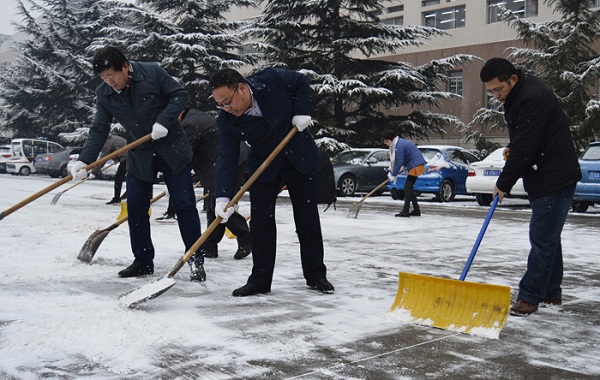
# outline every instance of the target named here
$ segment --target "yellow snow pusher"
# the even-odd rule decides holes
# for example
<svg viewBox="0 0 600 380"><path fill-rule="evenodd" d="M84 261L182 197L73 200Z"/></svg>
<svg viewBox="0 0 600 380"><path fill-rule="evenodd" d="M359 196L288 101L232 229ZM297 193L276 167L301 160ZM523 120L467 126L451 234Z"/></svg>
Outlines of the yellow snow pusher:
<svg viewBox="0 0 600 380"><path fill-rule="evenodd" d="M464 281L485 232L498 202L498 197L495 197L481 230L461 275L459 280L440 278L429 276L400 272L398 291L395 299L389 311L408 318L410 322L464 333L492 338L497 338L507 319L510 305L510 287L468 282Z"/></svg>

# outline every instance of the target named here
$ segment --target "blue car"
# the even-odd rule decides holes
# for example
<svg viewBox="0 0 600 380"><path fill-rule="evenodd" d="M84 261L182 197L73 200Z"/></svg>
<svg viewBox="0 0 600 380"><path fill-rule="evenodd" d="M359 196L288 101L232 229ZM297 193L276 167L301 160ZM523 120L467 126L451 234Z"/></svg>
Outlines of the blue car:
<svg viewBox="0 0 600 380"><path fill-rule="evenodd" d="M427 193L433 193L439 202L449 202L454 198L456 194L468 194L465 185L468 174L469 166L471 163L480 161L480 158L460 147L443 145L420 145L418 147L426 161L426 173L418 177L414 189L416 194ZM404 172L398 176L395 184L389 183L388 187L393 199L404 199L404 187L408 173Z"/></svg>
<svg viewBox="0 0 600 380"><path fill-rule="evenodd" d="M579 212L586 212L588 207L600 202L600 141L589 144L589 145L581 156L579 160L582 175L582 179L577 184L574 196L574 200L572 206L574 211Z"/></svg>

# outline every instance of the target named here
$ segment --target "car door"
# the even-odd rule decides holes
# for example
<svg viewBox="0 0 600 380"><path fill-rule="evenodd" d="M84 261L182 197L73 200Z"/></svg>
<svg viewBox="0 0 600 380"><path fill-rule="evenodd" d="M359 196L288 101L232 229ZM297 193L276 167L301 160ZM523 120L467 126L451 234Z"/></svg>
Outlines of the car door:
<svg viewBox="0 0 600 380"><path fill-rule="evenodd" d="M454 172L454 192L458 194L466 194L466 179L468 175L468 169L469 161L460 149L448 149L446 152L451 162L455 165Z"/></svg>
<svg viewBox="0 0 600 380"><path fill-rule="evenodd" d="M390 166L389 151L374 151L369 154L363 164L361 169L362 175L362 184L359 180L359 187L364 190L372 190L383 182L387 177L387 168Z"/></svg>

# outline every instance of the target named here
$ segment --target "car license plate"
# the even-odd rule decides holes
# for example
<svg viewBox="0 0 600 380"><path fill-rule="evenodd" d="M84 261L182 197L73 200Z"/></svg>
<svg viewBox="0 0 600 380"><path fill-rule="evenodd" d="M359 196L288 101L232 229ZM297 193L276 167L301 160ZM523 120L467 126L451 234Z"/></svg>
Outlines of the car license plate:
<svg viewBox="0 0 600 380"><path fill-rule="evenodd" d="M497 170L487 169L485 170L484 171L484 176L499 176L501 172L501 170Z"/></svg>
<svg viewBox="0 0 600 380"><path fill-rule="evenodd" d="M592 179L600 179L600 171L590 171L589 174L589 178Z"/></svg>

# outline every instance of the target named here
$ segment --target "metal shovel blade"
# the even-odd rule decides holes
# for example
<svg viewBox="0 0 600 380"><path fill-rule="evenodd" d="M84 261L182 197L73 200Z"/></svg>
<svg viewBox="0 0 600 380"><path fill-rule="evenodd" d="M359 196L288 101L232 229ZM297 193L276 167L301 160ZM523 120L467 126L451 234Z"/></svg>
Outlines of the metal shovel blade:
<svg viewBox="0 0 600 380"><path fill-rule="evenodd" d="M463 333L497 339L506 322L510 305L510 287L471 282L400 272L398 291L390 310L402 309L409 314L411 323L435 327Z"/></svg>
<svg viewBox="0 0 600 380"><path fill-rule="evenodd" d="M97 230L93 232L84 244L77 257L77 259L84 262L89 263L91 262L98 248L106 236L107 236L111 230L105 229L103 230Z"/></svg>
<svg viewBox="0 0 600 380"><path fill-rule="evenodd" d="M51 205L55 205L59 199L66 191L66 190L58 193L54 196L51 202Z"/></svg>
<svg viewBox="0 0 600 380"><path fill-rule="evenodd" d="M130 308L159 296L171 288L176 282L174 278L166 276L120 296L119 299L122 305Z"/></svg>

